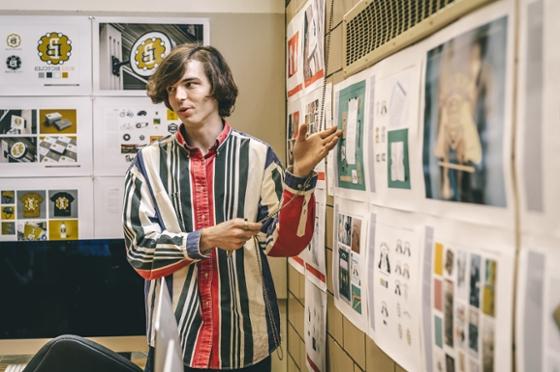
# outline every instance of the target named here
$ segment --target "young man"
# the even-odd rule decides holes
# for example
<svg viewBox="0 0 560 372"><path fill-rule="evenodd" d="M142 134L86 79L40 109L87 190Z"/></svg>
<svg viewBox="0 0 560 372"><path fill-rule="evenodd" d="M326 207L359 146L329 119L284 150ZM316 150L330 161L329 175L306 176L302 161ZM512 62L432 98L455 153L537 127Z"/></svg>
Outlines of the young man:
<svg viewBox="0 0 560 372"><path fill-rule="evenodd" d="M285 173L272 149L265 143L231 128L224 118L230 115L238 93L230 69L221 54L213 47L184 44L174 49L162 63L148 84L148 94L155 103L163 102L178 115L183 123L177 133L143 149L138 154L126 176L124 211L124 230L129 262L146 281L146 305L150 348L147 370L152 367L154 338L152 313L161 281L155 279L164 277L170 290L178 326L185 369L270 371L270 355L280 344L279 314L271 275L266 256L294 256L304 249L312 237L314 224L314 167L335 145L341 133L334 128L307 137L307 125L301 125L294 148L294 168Z"/></svg>

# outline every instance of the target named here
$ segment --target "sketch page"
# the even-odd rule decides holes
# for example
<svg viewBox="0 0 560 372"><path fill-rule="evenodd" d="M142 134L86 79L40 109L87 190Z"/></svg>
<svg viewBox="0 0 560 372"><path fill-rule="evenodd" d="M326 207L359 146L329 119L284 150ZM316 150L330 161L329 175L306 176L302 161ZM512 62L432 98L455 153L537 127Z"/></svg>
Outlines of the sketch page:
<svg viewBox="0 0 560 372"><path fill-rule="evenodd" d="M66 240L93 239L93 185L90 177L69 177L67 178L41 178L39 182L33 182L38 179L22 178L4 178L0 187L0 241L33 240Z"/></svg>
<svg viewBox="0 0 560 372"><path fill-rule="evenodd" d="M316 89L308 93L301 97L301 108L303 117L302 122L308 125L308 135L311 135L325 129L327 116L330 117L329 106L330 102L327 102L327 98L330 93L325 86L324 93L322 85ZM322 189L326 189L326 170L325 161L323 160L315 167L318 177L317 188ZM332 84L329 85L332 90ZM292 134L289 138L293 138ZM323 92L325 96L323 99ZM288 104L290 107L290 102Z"/></svg>
<svg viewBox="0 0 560 372"><path fill-rule="evenodd" d="M171 51L173 47L186 43L192 43L206 45L210 44L209 18L137 17L94 17L93 22L93 71L94 91L96 95L141 96L146 97L146 85L148 80L154 73L163 60Z"/></svg>
<svg viewBox="0 0 560 372"><path fill-rule="evenodd" d="M355 202L347 199L335 198L333 229L333 255L332 264L334 301L336 306L346 318L352 322L357 328L365 332L366 328L367 305L365 288L366 268L365 264L366 246L368 226L368 215L367 204Z"/></svg>
<svg viewBox="0 0 560 372"><path fill-rule="evenodd" d="M525 234L522 237L522 247L519 261L517 298L516 309L516 368L518 372L541 371L555 371L560 369L560 274L558 270L560 263L560 252L558 248L558 237L540 236Z"/></svg>
<svg viewBox="0 0 560 372"><path fill-rule="evenodd" d="M308 280L310 281L323 291L327 291L326 276L326 267L325 254L326 244L325 240L326 212L326 203L322 202L316 201L315 229L312 240L306 249L308 252L306 257L305 266L306 267L305 274ZM323 190L322 195L326 194Z"/></svg>
<svg viewBox="0 0 560 372"><path fill-rule="evenodd" d="M175 113L166 108L164 104L154 104L146 97L97 97L94 101L93 109L94 115L94 158L95 162L94 171L95 176L124 176L128 168L135 157L138 150L147 145L176 132L181 125L181 121Z"/></svg>
<svg viewBox="0 0 560 372"><path fill-rule="evenodd" d="M560 72L558 68L560 61L560 51L557 47L557 37L560 33L560 24L557 19L560 12L560 3L552 0L523 0L520 7L520 40L518 92L516 150L518 182L520 193L522 230L529 232L560 235L560 199L557 195L560 185L560 175L557 169L556 153L560 145L560 128L558 124L558 88L560 84Z"/></svg>
<svg viewBox="0 0 560 372"><path fill-rule="evenodd" d="M94 194L94 198L96 205L94 219L94 227L95 225L94 236L97 239L123 239L123 234L122 217L123 211L124 177L115 176L113 177L95 177L93 182Z"/></svg>
<svg viewBox="0 0 560 372"><path fill-rule="evenodd" d="M372 190L371 199L377 204L407 210L420 210L418 201L424 198L420 146L422 142L419 113L421 69L424 49L417 45L408 48L383 60L377 67L373 113L373 133L369 140L373 143L374 171L377 180L376 189Z"/></svg>
<svg viewBox="0 0 560 372"><path fill-rule="evenodd" d="M306 365L309 371L317 372L326 371L326 361L327 357L326 346L326 332L327 326L326 322L327 296L326 292L313 284L310 280L305 279L305 296L304 319L304 335L306 358Z"/></svg>
<svg viewBox="0 0 560 372"><path fill-rule="evenodd" d="M513 231L478 225L434 219L426 225L424 248L424 272L423 289L425 370L429 372L458 371L511 371L514 274L515 249Z"/></svg>
<svg viewBox="0 0 560 372"><path fill-rule="evenodd" d="M91 140L92 126L92 112L91 99L87 97L33 97L0 97L0 177L72 176L86 176L92 174L92 144Z"/></svg>
<svg viewBox="0 0 560 372"><path fill-rule="evenodd" d="M303 54L304 24L305 14L303 10L299 10L287 25L286 32L286 59L286 81L287 97L290 98L295 96L303 91L304 77L303 71L304 67Z"/></svg>
<svg viewBox="0 0 560 372"><path fill-rule="evenodd" d="M7 96L21 95L36 96L59 95L90 95L92 85L91 78L91 22L87 16L25 16L13 15L0 15L0 38L3 42L3 47L0 55L3 65L0 75L0 95Z"/></svg>
<svg viewBox="0 0 560 372"><path fill-rule="evenodd" d="M511 162L513 61L514 23L514 1L502 1L484 7L462 18L431 37L424 44L427 51L421 112L424 129L423 149L422 153L426 199L422 208L434 215L459 219L472 222L505 227L513 225L513 208Z"/></svg>
<svg viewBox="0 0 560 372"><path fill-rule="evenodd" d="M373 70L369 69L350 77L334 86L334 119L337 126L343 133L335 149L336 163L335 169L336 173L335 195L358 200L365 198L365 192L367 190L368 168L367 154L369 141L364 140L364 135L368 132L369 109L370 92L369 87L373 78Z"/></svg>
<svg viewBox="0 0 560 372"><path fill-rule="evenodd" d="M325 31L324 27L325 23L325 0L308 0L302 9L303 15L303 47L302 60L304 85L306 93L322 86L325 75L325 56L324 47Z"/></svg>
<svg viewBox="0 0 560 372"><path fill-rule="evenodd" d="M370 232L367 253L368 334L382 350L407 371L421 371L422 359L421 317L422 311L422 259L423 217L413 214L370 205Z"/></svg>

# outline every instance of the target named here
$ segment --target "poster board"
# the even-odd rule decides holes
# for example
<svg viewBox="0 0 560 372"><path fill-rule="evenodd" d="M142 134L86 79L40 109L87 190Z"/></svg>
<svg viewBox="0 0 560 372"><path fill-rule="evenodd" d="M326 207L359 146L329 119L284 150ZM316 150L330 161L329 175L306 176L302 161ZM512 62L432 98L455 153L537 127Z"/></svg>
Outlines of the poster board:
<svg viewBox="0 0 560 372"><path fill-rule="evenodd" d="M87 16L44 16L0 15L0 39L4 42L0 52L0 59L4 61L0 70L0 96L11 96L88 95L91 91L91 22Z"/></svg>
<svg viewBox="0 0 560 372"><path fill-rule="evenodd" d="M168 55L174 46L185 43L199 43L207 46L210 41L209 20L205 18L135 17L94 17L93 22L93 87L95 95L145 96L147 80L155 71L164 57Z"/></svg>

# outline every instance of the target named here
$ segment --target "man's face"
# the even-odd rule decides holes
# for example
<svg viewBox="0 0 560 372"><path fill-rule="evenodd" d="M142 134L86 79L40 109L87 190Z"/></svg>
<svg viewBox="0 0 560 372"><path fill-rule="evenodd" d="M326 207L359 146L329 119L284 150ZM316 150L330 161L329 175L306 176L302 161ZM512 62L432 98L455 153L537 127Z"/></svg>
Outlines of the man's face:
<svg viewBox="0 0 560 372"><path fill-rule="evenodd" d="M219 118L218 104L216 99L210 96L211 89L211 85L204 71L203 65L200 61L192 60L187 63L186 70L182 78L168 89L168 100L170 105L186 126L199 126L203 125L213 118Z"/></svg>

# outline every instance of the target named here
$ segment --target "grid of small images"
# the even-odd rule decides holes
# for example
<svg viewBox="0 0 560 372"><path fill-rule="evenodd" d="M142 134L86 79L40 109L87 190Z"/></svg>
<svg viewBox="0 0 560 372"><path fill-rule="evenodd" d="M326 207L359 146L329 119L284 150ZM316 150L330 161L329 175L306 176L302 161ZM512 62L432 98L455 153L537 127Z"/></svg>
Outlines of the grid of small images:
<svg viewBox="0 0 560 372"><path fill-rule="evenodd" d="M24 240L28 241L41 240L73 240L78 239L78 190L67 190L63 189L49 190L0 190L0 205L1 209L0 222L1 229L0 234L0 241Z"/></svg>
<svg viewBox="0 0 560 372"><path fill-rule="evenodd" d="M128 108L119 108L115 110L120 136L120 152L125 158L126 162L131 162L134 158L136 154L141 148L177 131L181 122L175 113L165 108L161 109L148 109L142 108L138 109Z"/></svg>
<svg viewBox="0 0 560 372"><path fill-rule="evenodd" d="M338 258L339 276L339 291L340 297L348 303L356 313L362 314L362 288L360 270L360 241L362 220L353 216L342 214L338 214L337 227Z"/></svg>
<svg viewBox="0 0 560 372"><path fill-rule="evenodd" d="M78 162L77 139L77 114L75 109L0 109L0 163L74 163Z"/></svg>
<svg viewBox="0 0 560 372"><path fill-rule="evenodd" d="M433 289L433 297L434 367L434 371L495 371L495 325L496 307L497 261L483 256L483 255L452 247L436 242L434 246Z"/></svg>

